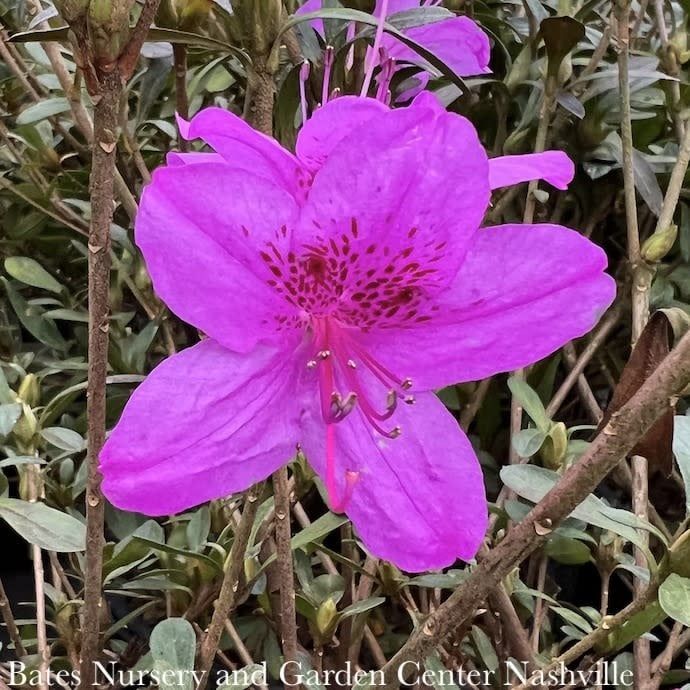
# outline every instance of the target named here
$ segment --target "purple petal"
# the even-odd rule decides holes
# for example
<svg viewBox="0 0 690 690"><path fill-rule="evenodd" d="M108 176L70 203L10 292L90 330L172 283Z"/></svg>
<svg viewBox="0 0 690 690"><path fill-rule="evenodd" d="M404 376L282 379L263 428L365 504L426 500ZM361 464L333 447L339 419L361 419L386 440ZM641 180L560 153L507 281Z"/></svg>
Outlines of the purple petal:
<svg viewBox="0 0 690 690"><path fill-rule="evenodd" d="M351 241L350 262L362 271L372 262L371 270L385 268L387 256L397 257L401 269L407 256L410 263L418 262L439 285L453 278L485 212L489 195L487 157L469 120L439 109L420 105L413 108L390 110L356 128L335 147L321 169L317 172L304 209L297 239L305 243L322 243L331 239L337 243L356 226L356 238Z"/></svg>
<svg viewBox="0 0 690 690"><path fill-rule="evenodd" d="M424 6L439 5L441 0L429 0L420 3L420 0L388 0L387 12L387 16L400 12L418 8L422 5ZM382 9L382 0L377 0L373 16L380 17Z"/></svg>
<svg viewBox="0 0 690 690"><path fill-rule="evenodd" d="M233 353L211 340L204 341L162 362L134 392L100 454L104 494L117 507L150 515L171 514L244 489L267 476L293 457L298 436L298 422L301 410L295 387L295 366L287 353L261 347L246 356Z"/></svg>
<svg viewBox="0 0 690 690"><path fill-rule="evenodd" d="M298 199L302 199L310 180L310 176L291 153L281 147L277 141L255 130L243 120L230 112L216 107L210 107L202 110L188 122L178 117L178 124L181 136L189 140L200 138L224 158L233 168L262 177L285 189Z"/></svg>
<svg viewBox="0 0 690 690"><path fill-rule="evenodd" d="M225 164L208 163L159 168L144 191L136 221L135 238L144 255L156 292L176 314L231 349L248 352L260 340L284 338L286 333L277 331L275 317L288 311L288 305L268 283L272 276L263 257L267 242L289 242L288 228L294 226L298 213L298 205L287 192L258 177L237 170Z"/></svg>
<svg viewBox="0 0 690 690"><path fill-rule="evenodd" d="M404 34L432 53L446 64L459 76L469 76L489 73L490 45L488 37L474 21L464 16L459 16L405 30ZM387 33L383 40L383 47L389 56L399 61L425 66L426 62L418 53Z"/></svg>
<svg viewBox="0 0 690 690"><path fill-rule="evenodd" d="M364 124L373 118L390 110L384 104L372 98L363 98L352 96L344 96L335 99L315 111L299 132L296 145L297 156L302 164L311 171L315 172L321 167L335 146L355 128Z"/></svg>
<svg viewBox="0 0 690 690"><path fill-rule="evenodd" d="M524 182L541 179L561 190L567 189L574 176L574 164L563 151L547 151L542 153L504 156L494 158L489 160L489 176L491 189L495 189Z"/></svg>
<svg viewBox="0 0 690 690"><path fill-rule="evenodd" d="M323 9L323 4L322 0L306 0L295 12L296 15L300 15L315 12ZM322 19L317 19L309 21L309 23L316 32L322 36L325 36L325 31L324 24Z"/></svg>
<svg viewBox="0 0 690 690"><path fill-rule="evenodd" d="M588 332L615 298L615 280L603 272L608 262L604 251L575 231L556 225L506 225L481 229L453 284L436 302L437 314L422 326L390 332L381 331L362 336L365 346L398 375L411 377L416 388L423 390L439 388L453 383L476 380L531 364L549 355L567 342Z"/></svg>
<svg viewBox="0 0 690 690"><path fill-rule="evenodd" d="M345 509L365 545L376 556L390 561L406 571L417 572L449 566L459 558L469 560L474 556L485 534L487 523L487 508L482 473L470 443L455 420L433 394L421 394L413 406L402 405L395 418L403 430L399 438L392 440L378 435L365 421L358 409L343 421L335 425L336 441L336 478L342 485L346 472L359 472L350 500ZM325 427L318 418L308 428L302 442L309 461L321 476L325 477Z"/></svg>
<svg viewBox="0 0 690 690"><path fill-rule="evenodd" d="M183 165L187 165L201 163L224 163L225 159L217 153L205 153L201 152L183 153L175 151L170 151L166 157L166 163L168 166Z"/></svg>

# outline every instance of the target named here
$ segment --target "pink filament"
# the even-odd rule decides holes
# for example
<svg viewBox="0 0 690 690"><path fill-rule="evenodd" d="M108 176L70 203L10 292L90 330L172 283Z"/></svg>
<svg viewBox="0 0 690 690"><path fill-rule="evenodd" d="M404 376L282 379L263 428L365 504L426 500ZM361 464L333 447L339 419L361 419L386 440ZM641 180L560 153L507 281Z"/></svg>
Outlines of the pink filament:
<svg viewBox="0 0 690 690"><path fill-rule="evenodd" d="M310 67L310 63L305 60L300 69L299 87L300 93L301 111L303 124L307 121L308 115L306 93L305 84L309 77Z"/></svg>
<svg viewBox="0 0 690 690"><path fill-rule="evenodd" d="M329 499L330 507L333 512L338 513L344 512L351 499L355 485L360 477L358 472L348 470L345 474L345 489L343 495L339 496L336 484L335 471L335 424L327 424L326 429L326 488Z"/></svg>
<svg viewBox="0 0 690 690"><path fill-rule="evenodd" d="M332 46L327 46L325 51L323 72L322 93L322 105L324 105L328 102L329 96L330 80L333 61L334 50Z"/></svg>
<svg viewBox="0 0 690 690"><path fill-rule="evenodd" d="M374 70L376 65L383 34L383 30L387 15L388 5L388 0L382 0L380 15L376 31L373 48L369 54L360 96L365 98L368 94Z"/></svg>

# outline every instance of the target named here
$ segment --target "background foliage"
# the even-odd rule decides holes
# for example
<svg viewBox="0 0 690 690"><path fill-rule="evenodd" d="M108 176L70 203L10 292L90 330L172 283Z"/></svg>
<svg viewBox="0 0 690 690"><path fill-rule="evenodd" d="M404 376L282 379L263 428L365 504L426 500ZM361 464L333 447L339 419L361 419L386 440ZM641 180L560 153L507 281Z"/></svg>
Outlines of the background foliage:
<svg viewBox="0 0 690 690"><path fill-rule="evenodd" d="M0 307L0 516L6 523L2 538L0 607L7 628L0 677L8 679L6 661L19 658L35 668L77 669L81 643L80 605L83 594L86 466L87 276L92 105L64 32L34 34L65 25L51 3L0 1L3 28L0 73L0 252L3 256ZM526 379L502 377L440 391L443 400L469 432L483 464L494 519L486 548L498 542L585 451L630 357L631 278L641 266L629 263L622 178L621 99L616 58L622 47L613 4L606 0L446 0L445 11L471 14L492 37L492 74L462 82L434 56L431 87L449 108L471 118L492 155L533 151L540 122L547 126L549 148L563 148L577 163L577 176L567 193L545 188L534 192L537 219L576 227L606 250L620 289L617 303L592 334L531 368ZM633 668L632 640L648 640L652 661L643 665L638 687L680 686L689 679L690 577L685 486L690 477L690 424L681 398L673 439L675 465L669 468L669 426L649 445L649 522L631 511L634 474L623 463L565 523L548 532L547 543L507 577L499 595L476 607L472 621L425 661L428 668L473 668L493 671L496 688L505 680L503 661L512 658L542 666L584 639L583 653L567 661L587 670L600 658L617 659L620 668ZM164 357L198 341L198 333L172 316L156 297L131 233L136 197L167 151L180 147L173 115L214 104L242 114L261 52L258 39L285 27L295 2L274 13L267 1L164 1L135 72L122 96L111 256L107 412L112 426L133 387ZM238 522L240 497L232 497L159 522L107 507L101 630L102 657L123 668L192 667L196 640L209 624ZM364 669L378 669L400 648L415 627L466 579L470 565L411 577L365 554L346 519L328 512L307 466L299 461L292 466L292 531L301 661L316 668L340 668L347 660ZM634 149L632 159L642 240L651 309L663 311L679 337L690 313L690 197L683 187L672 226L655 230L687 115L687 4L638 0L631 3L629 76ZM215 658L219 668L251 667L264 659L274 680L282 658L271 490L264 486L250 537L242 579ZM315 104L321 91L323 44L306 23L292 24L277 55L274 132L287 147L293 143L299 120L299 69L304 58L313 64L306 92ZM352 93L370 25L361 23L354 41L344 29L351 10L372 10L363 0L328 4L326 33L335 55L334 86ZM492 223L522 220L528 195L524 186L497 193L488 216ZM661 585L635 616L613 621L609 634L592 648L586 642L651 579ZM439 8L424 7L392 18L394 27L427 22ZM558 55L552 107L544 106L548 59ZM511 395L525 409L520 428L510 428ZM393 89L403 89L411 70L397 74ZM632 371L633 389L650 372ZM34 32L16 43L7 39L17 32ZM557 17L550 32L540 31L548 17ZM356 68L344 71L352 48Z"/></svg>

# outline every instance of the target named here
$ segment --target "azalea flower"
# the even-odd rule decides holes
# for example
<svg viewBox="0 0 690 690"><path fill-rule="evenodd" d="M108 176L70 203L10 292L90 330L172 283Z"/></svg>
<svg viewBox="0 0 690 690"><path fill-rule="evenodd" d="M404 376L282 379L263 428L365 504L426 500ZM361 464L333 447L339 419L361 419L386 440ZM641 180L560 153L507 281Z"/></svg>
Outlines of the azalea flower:
<svg viewBox="0 0 690 690"><path fill-rule="evenodd" d="M451 16L444 19L405 29L404 34L439 58L459 76L474 76L489 73L490 46L488 37L475 21L465 16ZM409 65L416 65L425 71L430 66L417 52L389 34L384 34L374 56L374 61L383 63L384 69L378 80L387 88L391 77L397 69ZM377 0L373 15L379 19L423 6L439 5L440 0L423 1L417 0ZM429 82L429 73L423 72L415 77L417 83L403 93L400 97L406 100L420 92ZM298 15L323 10L323 0L308 0L297 11ZM324 35L323 20L317 19L310 24L319 34ZM394 65L393 69L386 69L386 65Z"/></svg>
<svg viewBox="0 0 690 690"><path fill-rule="evenodd" d="M615 296L614 281L604 273L607 261L603 251L574 230L551 224L480 226L493 188L540 177L563 189L573 177L573 165L562 152L488 159L471 122L443 110L432 95L424 93L408 108L392 110L375 99L340 97L321 107L299 132L295 156L227 111L209 107L181 126L184 138L204 140L214 153L171 154L144 191L136 223L135 239L144 255L156 292L178 316L207 334L201 342L163 361L134 392L100 456L104 493L117 507L150 515L171 514L242 490L270 475L301 449L324 484L331 509L348 514L367 550L409 572L438 568L474 557L487 527L487 506L481 470L471 443L433 391L446 385L475 380L531 364L590 330Z"/></svg>

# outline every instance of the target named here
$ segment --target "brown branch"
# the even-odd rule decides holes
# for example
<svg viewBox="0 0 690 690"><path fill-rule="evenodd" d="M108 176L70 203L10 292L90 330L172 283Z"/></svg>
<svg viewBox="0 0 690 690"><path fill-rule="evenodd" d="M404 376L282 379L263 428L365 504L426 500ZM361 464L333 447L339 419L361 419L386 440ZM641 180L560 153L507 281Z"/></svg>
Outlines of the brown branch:
<svg viewBox="0 0 690 690"><path fill-rule="evenodd" d="M297 640L294 573L291 540L290 506L287 465L274 473L273 479L275 510L275 536L277 551L277 558L278 574L280 582L280 628L281 632L284 663L295 661L297 657Z"/></svg>
<svg viewBox="0 0 690 690"><path fill-rule="evenodd" d="M100 652L100 615L102 604L102 584L104 501L101 491L101 477L98 467L98 457L105 440L106 420L106 380L108 361L110 251L110 228L113 216L114 186L118 116L122 84L119 73L115 71L102 76L100 97L94 109L94 136L90 182L91 198L91 222L88 245L88 296L89 318L87 405L88 474L86 491L87 525L86 557L81 659L81 689L92 687L94 680L94 664Z"/></svg>
<svg viewBox="0 0 690 690"><path fill-rule="evenodd" d="M150 27L153 22L161 0L145 0L145 2L138 19L137 23L132 31L128 42L118 59L119 72L126 81L130 78L135 68L140 54L141 48L147 37Z"/></svg>
<svg viewBox="0 0 690 690"><path fill-rule="evenodd" d="M471 618L477 606L481 604L509 572L544 543L548 535L548 530L568 516L598 485L602 480L629 452L659 417L675 402L674 398L690 380L690 334L686 334L675 348L633 397L614 415L601 433L596 437L578 463L567 470L561 479L521 522L517 523L500 544L474 568L467 580L417 629L389 663L384 668L385 688L397 687L396 675L401 664L406 660L422 661L426 655Z"/></svg>
<svg viewBox="0 0 690 690"><path fill-rule="evenodd" d="M202 642L199 656L198 669L202 674L197 690L204 690L208 682L209 673L215 657L226 620L236 604L241 581L244 575L245 554L258 508L258 498L262 485L258 484L247 491L242 514L239 522L228 559L220 592L216 601L212 619Z"/></svg>
<svg viewBox="0 0 690 690"><path fill-rule="evenodd" d="M16 656L22 657L26 655L26 651L24 647L18 627L15 620L9 600L7 596L1 578L0 581L0 614L2 617L10 639L14 645Z"/></svg>

